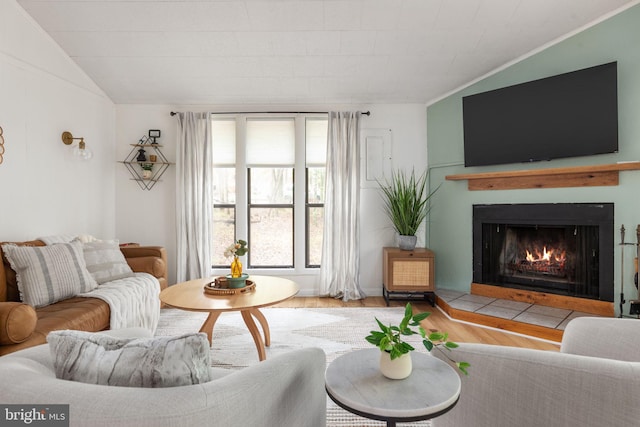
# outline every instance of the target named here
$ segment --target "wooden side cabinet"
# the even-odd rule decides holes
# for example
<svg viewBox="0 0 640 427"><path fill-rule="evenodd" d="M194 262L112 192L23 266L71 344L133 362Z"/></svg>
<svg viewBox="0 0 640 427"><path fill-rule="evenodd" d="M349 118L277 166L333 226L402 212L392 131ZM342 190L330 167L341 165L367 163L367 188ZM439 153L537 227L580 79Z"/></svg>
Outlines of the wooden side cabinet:
<svg viewBox="0 0 640 427"><path fill-rule="evenodd" d="M396 247L385 247L383 250L383 295L388 307L390 297L398 296L402 296L406 299L412 299L416 297L421 297L430 302L433 306L435 303L435 264L433 251L425 248L416 248L411 251L402 250Z"/></svg>

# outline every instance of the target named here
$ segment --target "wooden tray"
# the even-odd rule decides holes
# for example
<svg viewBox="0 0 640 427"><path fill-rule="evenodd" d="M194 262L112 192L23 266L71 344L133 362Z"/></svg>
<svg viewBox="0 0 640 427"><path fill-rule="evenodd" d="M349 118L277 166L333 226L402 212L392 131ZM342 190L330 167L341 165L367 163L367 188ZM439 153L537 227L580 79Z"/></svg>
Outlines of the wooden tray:
<svg viewBox="0 0 640 427"><path fill-rule="evenodd" d="M229 288L227 280L225 276L221 276L214 279L214 282L209 283L204 286L204 292L211 295L233 295L240 294L252 291L255 287L255 282L247 279L246 282L246 286L242 288Z"/></svg>

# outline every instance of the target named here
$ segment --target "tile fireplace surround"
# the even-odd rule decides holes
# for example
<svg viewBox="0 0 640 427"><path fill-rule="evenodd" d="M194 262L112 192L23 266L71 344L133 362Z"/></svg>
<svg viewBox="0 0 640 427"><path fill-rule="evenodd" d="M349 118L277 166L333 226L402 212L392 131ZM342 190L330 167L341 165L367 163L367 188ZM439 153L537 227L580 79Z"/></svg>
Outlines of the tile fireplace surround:
<svg viewBox="0 0 640 427"><path fill-rule="evenodd" d="M448 303L450 307L460 310L531 324L559 330L563 330L568 322L574 318L586 316L593 317L602 317L595 314L572 310L552 307L529 303L469 294L463 292L450 290L437 290L438 296Z"/></svg>
<svg viewBox="0 0 640 427"><path fill-rule="evenodd" d="M533 302L524 302L501 298L478 295L453 290L439 289L437 293L438 306L454 319L487 326L536 337L554 342L560 342L562 338L564 329L569 321L578 317L612 317L582 311L568 307L563 308L547 306Z"/></svg>

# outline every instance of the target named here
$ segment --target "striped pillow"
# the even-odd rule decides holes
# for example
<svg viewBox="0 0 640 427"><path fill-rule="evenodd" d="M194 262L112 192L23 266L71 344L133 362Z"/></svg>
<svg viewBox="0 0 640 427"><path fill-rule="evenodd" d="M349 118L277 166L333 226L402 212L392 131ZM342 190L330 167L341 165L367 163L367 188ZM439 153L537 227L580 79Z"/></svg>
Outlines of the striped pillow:
<svg viewBox="0 0 640 427"><path fill-rule="evenodd" d="M119 240L103 241L98 240L89 242L83 244L83 251L87 269L99 285L110 281L133 276L133 272L119 248Z"/></svg>
<svg viewBox="0 0 640 427"><path fill-rule="evenodd" d="M23 302L34 307L42 307L74 296L81 293L88 292L96 288L97 284L86 268L82 250L82 245L78 240L70 243L62 243L49 246L35 247L19 246L8 244L1 246L12 268L16 272L18 288Z"/></svg>

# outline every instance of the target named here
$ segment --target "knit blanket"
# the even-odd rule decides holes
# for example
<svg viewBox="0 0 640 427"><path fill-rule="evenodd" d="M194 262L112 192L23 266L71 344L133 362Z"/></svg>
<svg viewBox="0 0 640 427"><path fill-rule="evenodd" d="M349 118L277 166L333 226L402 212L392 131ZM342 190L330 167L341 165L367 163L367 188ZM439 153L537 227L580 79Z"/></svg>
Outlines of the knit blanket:
<svg viewBox="0 0 640 427"><path fill-rule="evenodd" d="M110 307L110 329L116 329L138 327L146 328L155 333L158 324L160 313L160 302L159 298L160 286L158 279L147 273L135 273L133 276L104 283L91 291L77 296L98 298L108 303Z"/></svg>
<svg viewBox="0 0 640 427"><path fill-rule="evenodd" d="M76 239L80 240L83 244L89 242L96 240L96 238L90 235L85 234L79 235L68 235L62 234L64 235L54 235L38 237L37 240L41 241L47 245L51 245L59 243L68 243Z"/></svg>
<svg viewBox="0 0 640 427"><path fill-rule="evenodd" d="M78 295L82 297L98 298L108 303L110 307L110 329L118 329L136 327L143 327L155 334L160 314L160 305L159 301L160 285L156 277L146 273L134 273L134 276L103 283L90 292ZM47 245L59 243L67 243L77 238L82 242L90 242L97 239L91 235L51 235L37 238Z"/></svg>

